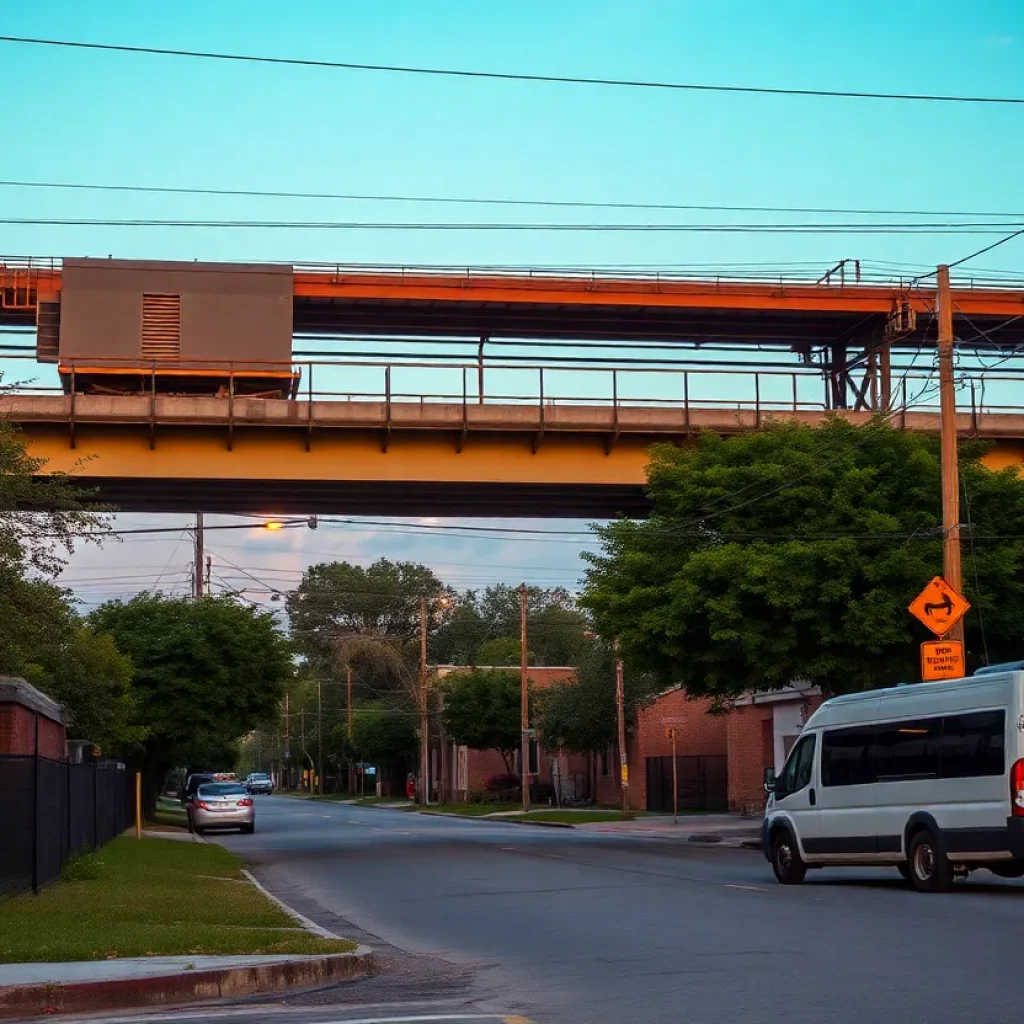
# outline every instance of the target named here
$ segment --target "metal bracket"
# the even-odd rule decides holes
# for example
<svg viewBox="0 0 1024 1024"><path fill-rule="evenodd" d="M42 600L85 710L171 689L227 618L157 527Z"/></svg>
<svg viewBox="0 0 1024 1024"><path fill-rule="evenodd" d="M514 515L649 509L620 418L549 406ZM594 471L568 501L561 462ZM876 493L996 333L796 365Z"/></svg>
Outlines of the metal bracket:
<svg viewBox="0 0 1024 1024"><path fill-rule="evenodd" d="M391 366L385 367L385 424L381 438L381 453L387 453L388 451L392 429L391 404Z"/></svg>
<svg viewBox="0 0 1024 1024"><path fill-rule="evenodd" d="M70 378L70 396L69 419L69 446L73 450L77 447L76 434L76 380L74 364L72 362Z"/></svg>
<svg viewBox="0 0 1024 1024"><path fill-rule="evenodd" d="M619 414L617 396L617 371L613 369L612 374L613 406L612 405L613 419L613 431L612 435L606 438L604 448L606 457L610 454L618 440L620 435L619 420Z"/></svg>
<svg viewBox="0 0 1024 1024"><path fill-rule="evenodd" d="M542 367L539 370L539 430L534 436L531 446L532 454L536 455L545 434L544 384L544 371Z"/></svg>

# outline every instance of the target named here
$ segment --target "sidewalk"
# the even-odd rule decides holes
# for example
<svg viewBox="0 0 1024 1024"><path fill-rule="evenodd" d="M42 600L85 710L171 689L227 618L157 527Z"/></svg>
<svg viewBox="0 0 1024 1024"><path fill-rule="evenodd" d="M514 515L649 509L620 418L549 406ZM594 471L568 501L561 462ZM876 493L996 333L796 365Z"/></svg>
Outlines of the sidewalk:
<svg viewBox="0 0 1024 1024"><path fill-rule="evenodd" d="M760 848L761 819L731 814L686 814L679 817L678 824L673 824L670 816L639 817L631 821L583 823L574 826L577 830L613 834L625 834L735 848L740 847Z"/></svg>
<svg viewBox="0 0 1024 1024"><path fill-rule="evenodd" d="M0 964L0 1018L24 1017L56 1013L85 1013L183 1003L191 1001L244 996L359 979L372 972L375 963L370 948L361 945L352 952L324 955L175 956L80 962Z"/></svg>

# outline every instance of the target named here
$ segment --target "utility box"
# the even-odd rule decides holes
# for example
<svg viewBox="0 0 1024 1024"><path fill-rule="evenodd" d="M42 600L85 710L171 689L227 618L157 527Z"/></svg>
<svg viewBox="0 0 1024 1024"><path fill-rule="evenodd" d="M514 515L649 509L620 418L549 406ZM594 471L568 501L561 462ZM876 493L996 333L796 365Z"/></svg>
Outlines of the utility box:
<svg viewBox="0 0 1024 1024"><path fill-rule="evenodd" d="M291 266L86 259L64 259L58 310L50 304L39 314L38 357L53 359L53 334L57 336L57 361L66 390L108 393L135 393L152 390L168 393L292 394L298 379L291 366L293 281Z"/></svg>

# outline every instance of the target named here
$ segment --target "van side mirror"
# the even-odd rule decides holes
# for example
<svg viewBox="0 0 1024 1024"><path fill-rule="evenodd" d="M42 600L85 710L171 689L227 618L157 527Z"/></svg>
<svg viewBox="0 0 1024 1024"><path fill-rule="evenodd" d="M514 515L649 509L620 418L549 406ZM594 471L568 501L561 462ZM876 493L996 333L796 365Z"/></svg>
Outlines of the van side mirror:
<svg viewBox="0 0 1024 1024"><path fill-rule="evenodd" d="M776 779L774 767L767 767L764 771L764 782L763 784L765 792L770 793L774 793L776 788Z"/></svg>

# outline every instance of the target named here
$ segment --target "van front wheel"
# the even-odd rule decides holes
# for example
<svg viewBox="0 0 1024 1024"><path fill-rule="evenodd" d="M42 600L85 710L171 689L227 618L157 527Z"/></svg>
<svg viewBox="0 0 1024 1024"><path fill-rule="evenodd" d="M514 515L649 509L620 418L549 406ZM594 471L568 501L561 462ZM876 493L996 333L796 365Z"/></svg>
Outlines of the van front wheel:
<svg viewBox="0 0 1024 1024"><path fill-rule="evenodd" d="M941 892L951 889L953 878L953 869L952 865L939 846L937 840L930 830L925 829L915 834L911 841L908 853L908 861L910 869L910 882L918 892Z"/></svg>
<svg viewBox="0 0 1024 1024"><path fill-rule="evenodd" d="M772 865L775 876L780 883L786 885L800 884L804 879L807 867L800 855L795 841L788 831L780 831L772 841Z"/></svg>

